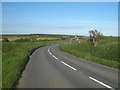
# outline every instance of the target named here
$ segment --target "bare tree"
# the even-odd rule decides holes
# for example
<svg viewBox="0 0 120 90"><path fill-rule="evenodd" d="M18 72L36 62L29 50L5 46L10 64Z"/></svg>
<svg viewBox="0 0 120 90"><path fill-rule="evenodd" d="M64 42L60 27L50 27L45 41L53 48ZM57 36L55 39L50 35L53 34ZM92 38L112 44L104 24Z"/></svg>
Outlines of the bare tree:
<svg viewBox="0 0 120 90"><path fill-rule="evenodd" d="M90 40L91 40L95 48L97 45L97 43L99 40L103 35L103 34L96 30L90 30L89 32L90 36Z"/></svg>

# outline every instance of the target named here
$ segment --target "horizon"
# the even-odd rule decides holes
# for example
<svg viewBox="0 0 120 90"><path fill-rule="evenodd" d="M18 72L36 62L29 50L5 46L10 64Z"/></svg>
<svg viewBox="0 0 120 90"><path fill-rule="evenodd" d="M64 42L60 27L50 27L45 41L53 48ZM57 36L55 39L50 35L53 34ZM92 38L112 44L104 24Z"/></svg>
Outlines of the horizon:
<svg viewBox="0 0 120 90"><path fill-rule="evenodd" d="M24 33L33 34L53 34L72 35L80 35L87 36L89 35L88 31L94 29L96 29L102 33L106 36L118 36L118 10L117 12L118 7L118 3L116 2L71 2L26 2L3 2L2 6L3 24L3 29L2 34L9 34L13 33L18 34L26 34Z"/></svg>
<svg viewBox="0 0 120 90"><path fill-rule="evenodd" d="M3 34L0 33L1 37L3 35L61 35L65 36L63 35L68 36L82 36L89 37L91 35L82 35L70 34L58 34L50 33L52 34L44 33L3 33L5 34L1 33ZM120 37L118 34L118 36L108 35L104 35L102 36L109 37Z"/></svg>

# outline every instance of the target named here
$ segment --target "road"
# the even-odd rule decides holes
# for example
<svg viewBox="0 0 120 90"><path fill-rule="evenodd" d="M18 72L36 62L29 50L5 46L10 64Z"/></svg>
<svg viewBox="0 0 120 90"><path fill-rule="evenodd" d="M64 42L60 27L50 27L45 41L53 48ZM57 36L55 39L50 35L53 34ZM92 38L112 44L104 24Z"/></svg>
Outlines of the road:
<svg viewBox="0 0 120 90"><path fill-rule="evenodd" d="M113 68L108 67L103 65L97 64L96 63L85 60L83 60L79 58L63 52L58 49L58 45L51 45L53 46L48 46L42 47L34 51L34 52L30 57L30 59L24 71L23 72L21 79L20 79L17 87L20 88L109 88L113 90L117 88L118 88L118 70Z"/></svg>

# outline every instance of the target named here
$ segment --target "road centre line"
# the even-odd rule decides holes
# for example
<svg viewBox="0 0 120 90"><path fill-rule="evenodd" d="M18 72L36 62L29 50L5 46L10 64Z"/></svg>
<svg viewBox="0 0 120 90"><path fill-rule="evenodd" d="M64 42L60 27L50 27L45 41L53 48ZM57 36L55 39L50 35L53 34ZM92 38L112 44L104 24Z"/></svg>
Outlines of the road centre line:
<svg viewBox="0 0 120 90"><path fill-rule="evenodd" d="M76 70L78 70L73 67L62 61L60 62L72 69L76 71Z"/></svg>
<svg viewBox="0 0 120 90"><path fill-rule="evenodd" d="M78 70L73 67L62 61L60 62L63 64L76 71L76 70ZM57 57L53 55L50 51L50 47L49 46L48 51L55 59L59 59Z"/></svg>
<svg viewBox="0 0 120 90"><path fill-rule="evenodd" d="M108 85L92 77L89 77L90 79L106 87L112 90L116 90L115 89ZM78 70L73 67L62 61L61 62L61 63L72 69L76 71L76 70ZM55 59L59 59L51 53L50 50L51 46L50 48L49 46L48 51Z"/></svg>
<svg viewBox="0 0 120 90"><path fill-rule="evenodd" d="M48 49L48 51L52 56L52 54Z"/></svg>
<svg viewBox="0 0 120 90"><path fill-rule="evenodd" d="M115 90L115 89L111 87L108 85L107 85L100 81L92 77L89 77L90 79L106 87L110 89Z"/></svg>
<svg viewBox="0 0 120 90"><path fill-rule="evenodd" d="M108 85L92 77L89 77L90 79L106 87L112 90L117 90ZM61 62L61 63L72 69L76 71L76 70L78 70L73 67L62 61ZM49 46L48 51L55 59L59 59L51 53L50 50L51 46L50 48Z"/></svg>
<svg viewBox="0 0 120 90"><path fill-rule="evenodd" d="M58 59L56 56L52 55L55 59Z"/></svg>
<svg viewBox="0 0 120 90"><path fill-rule="evenodd" d="M50 48L48 48L48 52L50 52Z"/></svg>
<svg viewBox="0 0 120 90"><path fill-rule="evenodd" d="M53 55L50 51L50 48L48 48L48 52L56 59L59 59L57 57Z"/></svg>

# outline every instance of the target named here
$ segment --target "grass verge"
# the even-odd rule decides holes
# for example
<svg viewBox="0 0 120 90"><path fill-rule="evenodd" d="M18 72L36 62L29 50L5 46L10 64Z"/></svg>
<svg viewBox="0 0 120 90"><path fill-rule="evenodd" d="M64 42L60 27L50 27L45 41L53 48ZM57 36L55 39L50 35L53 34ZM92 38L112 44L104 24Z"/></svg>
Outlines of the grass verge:
<svg viewBox="0 0 120 90"><path fill-rule="evenodd" d="M59 49L63 51L73 55L81 58L87 60L91 61L104 65L109 66L115 68L119 68L120 70L120 64L119 60L120 60L118 53L118 38L110 37L106 38L106 36L103 40L99 41L97 48L94 48L91 42L90 41L86 41L79 43L75 42L77 43L69 44L64 44L60 45ZM92 52L95 50L95 53Z"/></svg>
<svg viewBox="0 0 120 90"><path fill-rule="evenodd" d="M2 51L3 49L2 58L2 66L3 64L2 72L3 70L2 75L2 86L3 90L5 88L15 88L18 81L21 76L22 72L24 69L29 59L29 57L35 49L36 49L43 46L54 44L60 42L58 41L43 41L41 42L4 42L2 45Z"/></svg>

